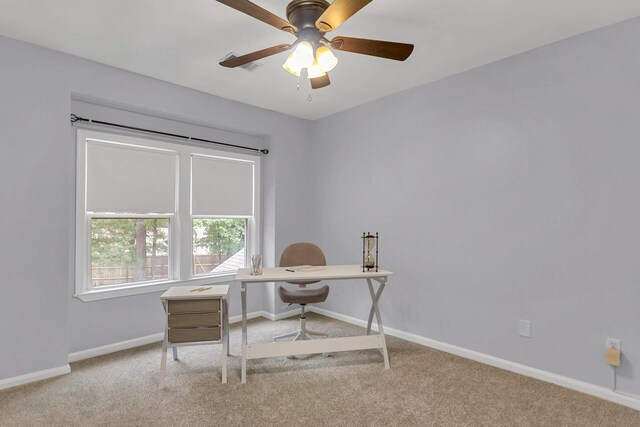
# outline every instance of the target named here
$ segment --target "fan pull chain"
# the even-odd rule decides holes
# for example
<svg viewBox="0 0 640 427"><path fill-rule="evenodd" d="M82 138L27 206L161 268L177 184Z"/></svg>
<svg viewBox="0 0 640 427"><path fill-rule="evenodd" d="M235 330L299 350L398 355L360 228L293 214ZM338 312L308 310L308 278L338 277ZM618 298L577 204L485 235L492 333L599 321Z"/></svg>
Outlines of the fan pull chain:
<svg viewBox="0 0 640 427"><path fill-rule="evenodd" d="M297 89L299 92L300 88L300 75L298 75L297 78Z"/></svg>
<svg viewBox="0 0 640 427"><path fill-rule="evenodd" d="M310 102L312 101L311 90L311 79L308 79L309 83L309 91L307 101Z"/></svg>

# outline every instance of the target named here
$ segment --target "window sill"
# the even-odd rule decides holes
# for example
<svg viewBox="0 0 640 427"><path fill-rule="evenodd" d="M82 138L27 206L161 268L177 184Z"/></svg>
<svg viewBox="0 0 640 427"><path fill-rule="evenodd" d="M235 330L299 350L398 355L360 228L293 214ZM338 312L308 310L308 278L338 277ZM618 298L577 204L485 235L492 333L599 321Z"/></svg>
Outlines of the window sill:
<svg viewBox="0 0 640 427"><path fill-rule="evenodd" d="M158 283L147 283L107 289L93 290L86 290L82 292L76 292L74 296L84 302L89 302L122 297L165 291L171 287L178 286L197 286L234 281L236 273L227 273L214 276L204 277L197 277L187 280L177 280L165 281Z"/></svg>

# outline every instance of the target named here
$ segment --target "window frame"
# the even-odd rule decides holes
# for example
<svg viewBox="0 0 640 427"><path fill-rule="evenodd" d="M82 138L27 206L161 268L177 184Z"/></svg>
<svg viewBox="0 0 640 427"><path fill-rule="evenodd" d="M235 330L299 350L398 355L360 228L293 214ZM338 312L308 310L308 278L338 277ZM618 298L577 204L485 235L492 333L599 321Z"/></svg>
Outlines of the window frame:
<svg viewBox="0 0 640 427"><path fill-rule="evenodd" d="M191 159L194 154L249 162L253 164L253 216L247 218L247 227L245 239L245 265L247 265L250 253L259 253L261 245L260 233L261 181L261 156L255 155L223 151L212 148L139 136L132 136L81 128L76 132L76 202L75 291L74 296L84 301L92 301L162 291L172 286L189 285L196 286L231 281L235 276L235 272L193 275L193 239L192 226L194 218L203 217L192 215L191 202ZM91 140L177 152L176 197L176 205L174 213L125 213L91 212L86 211L87 192L87 143ZM169 218L169 277L165 279L106 286L96 289L91 287L91 218Z"/></svg>

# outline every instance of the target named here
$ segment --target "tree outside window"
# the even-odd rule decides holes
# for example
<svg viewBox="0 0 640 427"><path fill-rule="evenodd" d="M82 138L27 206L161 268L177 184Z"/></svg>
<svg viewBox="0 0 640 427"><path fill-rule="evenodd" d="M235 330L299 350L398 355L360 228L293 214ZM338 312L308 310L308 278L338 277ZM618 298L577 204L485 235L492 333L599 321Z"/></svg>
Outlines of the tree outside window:
<svg viewBox="0 0 640 427"><path fill-rule="evenodd" d="M221 264L235 255L245 248L246 240L246 236L247 220L243 218L218 218L214 219L204 218L193 219L193 273L197 275L209 273Z"/></svg>
<svg viewBox="0 0 640 427"><path fill-rule="evenodd" d="M169 219L163 218L91 218L91 271L92 287L168 278Z"/></svg>

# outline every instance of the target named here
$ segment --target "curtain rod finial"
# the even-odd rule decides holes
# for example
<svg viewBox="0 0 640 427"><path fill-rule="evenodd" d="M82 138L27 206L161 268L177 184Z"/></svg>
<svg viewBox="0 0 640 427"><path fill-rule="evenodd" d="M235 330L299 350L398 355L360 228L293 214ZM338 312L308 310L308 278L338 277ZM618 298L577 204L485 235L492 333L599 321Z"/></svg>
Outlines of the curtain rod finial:
<svg viewBox="0 0 640 427"><path fill-rule="evenodd" d="M267 153L268 155L269 151L268 149L263 149L259 150L259 151L266 155Z"/></svg>

